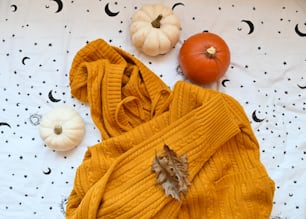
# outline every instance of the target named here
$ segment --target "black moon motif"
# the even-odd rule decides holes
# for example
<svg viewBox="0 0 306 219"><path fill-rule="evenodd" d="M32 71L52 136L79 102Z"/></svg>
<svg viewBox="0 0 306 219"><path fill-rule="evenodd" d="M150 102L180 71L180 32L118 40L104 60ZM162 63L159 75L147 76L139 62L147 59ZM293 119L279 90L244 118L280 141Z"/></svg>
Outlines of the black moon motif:
<svg viewBox="0 0 306 219"><path fill-rule="evenodd" d="M178 75L184 75L180 66L179 64L176 68L176 71Z"/></svg>
<svg viewBox="0 0 306 219"><path fill-rule="evenodd" d="M17 10L17 5L13 4L10 6L12 8L12 12L16 12Z"/></svg>
<svg viewBox="0 0 306 219"><path fill-rule="evenodd" d="M230 81L229 79L224 79L221 83L223 87L226 87L226 83Z"/></svg>
<svg viewBox="0 0 306 219"><path fill-rule="evenodd" d="M8 123L4 122L0 122L0 126L8 126L10 129L11 127Z"/></svg>
<svg viewBox="0 0 306 219"><path fill-rule="evenodd" d="M50 100L50 101L54 102L58 102L62 100L61 99L57 99L53 97L53 93L52 95L53 90L50 90L48 94L48 96Z"/></svg>
<svg viewBox="0 0 306 219"><path fill-rule="evenodd" d="M52 174L51 173L51 168L49 166L48 169L45 171L42 172L46 175Z"/></svg>
<svg viewBox="0 0 306 219"><path fill-rule="evenodd" d="M295 31L297 34L298 35L301 37L306 37L306 33L301 32L299 29L298 23L297 25L296 23L295 30ZM306 23L305 24L306 26Z"/></svg>
<svg viewBox="0 0 306 219"><path fill-rule="evenodd" d="M183 6L184 6L184 3L180 2L177 3L176 3L172 6L172 10L176 9L174 8L180 5Z"/></svg>
<svg viewBox="0 0 306 219"><path fill-rule="evenodd" d="M25 61L28 59L30 59L30 57L27 57L27 56L22 59L22 64L25 65L26 65Z"/></svg>
<svg viewBox="0 0 306 219"><path fill-rule="evenodd" d="M119 10L118 12L112 12L109 8L109 4L108 2L105 6L105 12L108 16L113 17L118 15L119 14Z"/></svg>
<svg viewBox="0 0 306 219"><path fill-rule="evenodd" d="M259 123L260 122L264 121L264 119L262 119L258 118L256 114L256 110L254 110L252 114L252 118L254 121Z"/></svg>
<svg viewBox="0 0 306 219"><path fill-rule="evenodd" d="M306 89L306 86L302 86L298 84L297 86L301 89Z"/></svg>
<svg viewBox="0 0 306 219"><path fill-rule="evenodd" d="M250 28L248 34L249 34L253 33L254 29L254 24L249 20L241 20L241 22L243 22L247 24L248 24L249 28Z"/></svg>
<svg viewBox="0 0 306 219"><path fill-rule="evenodd" d="M64 216L66 215L66 206L68 202L68 199L67 198L63 198L61 201L60 206L61 211Z"/></svg>
<svg viewBox="0 0 306 219"><path fill-rule="evenodd" d="M62 0L51 0L49 1L53 1L57 3L58 7L58 8L55 12L55 13L59 13L63 8L63 4Z"/></svg>

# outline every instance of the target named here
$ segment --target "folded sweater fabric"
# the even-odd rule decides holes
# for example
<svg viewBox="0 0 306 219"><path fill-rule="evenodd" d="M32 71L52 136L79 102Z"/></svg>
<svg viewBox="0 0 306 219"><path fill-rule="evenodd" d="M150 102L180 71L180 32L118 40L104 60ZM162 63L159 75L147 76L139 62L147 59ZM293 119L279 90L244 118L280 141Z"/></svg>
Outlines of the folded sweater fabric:
<svg viewBox="0 0 306 219"><path fill-rule="evenodd" d="M181 81L177 82L172 91L166 84L135 57L119 48L111 46L101 39L99 39L88 44L77 53L73 61L70 73L71 94L81 101L88 103L93 121L100 131L103 141L88 148L83 161L77 170L74 185L67 204L66 215L68 219L121 218L158 218L165 219L172 218L193 219L210 218L217 219L252 218L256 219L269 218L271 211L274 192L274 184L260 160L259 145L243 109L238 102L228 95ZM180 156L187 154L190 186L186 195L181 195L181 202L166 195L162 188L156 184L156 177L151 168L154 157L162 152L165 143Z"/></svg>

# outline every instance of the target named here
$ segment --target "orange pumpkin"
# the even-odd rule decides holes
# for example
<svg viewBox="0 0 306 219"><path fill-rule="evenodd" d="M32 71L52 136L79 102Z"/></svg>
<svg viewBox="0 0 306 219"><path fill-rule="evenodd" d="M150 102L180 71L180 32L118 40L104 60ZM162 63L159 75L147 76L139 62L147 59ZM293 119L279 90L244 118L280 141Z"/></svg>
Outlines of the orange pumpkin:
<svg viewBox="0 0 306 219"><path fill-rule="evenodd" d="M230 52L229 48L224 40L219 36L215 34L208 32L202 32L194 35L188 38L183 44L180 50L179 55L179 63L182 71L184 75L192 81L197 83L204 84L210 83L216 81L222 77L226 72L229 66L230 62Z"/></svg>

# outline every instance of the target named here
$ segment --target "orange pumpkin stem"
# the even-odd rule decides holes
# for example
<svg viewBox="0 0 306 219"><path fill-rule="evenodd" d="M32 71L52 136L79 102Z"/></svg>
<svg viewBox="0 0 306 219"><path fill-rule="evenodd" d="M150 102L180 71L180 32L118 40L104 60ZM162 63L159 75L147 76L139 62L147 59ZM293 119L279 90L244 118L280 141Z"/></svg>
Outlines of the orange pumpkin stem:
<svg viewBox="0 0 306 219"><path fill-rule="evenodd" d="M205 55L209 58L214 58L216 54L216 48L212 46L210 47L207 49L206 48Z"/></svg>
<svg viewBox="0 0 306 219"><path fill-rule="evenodd" d="M62 126L60 125L56 125L54 128L54 132L56 135L60 135L62 132Z"/></svg>
<svg viewBox="0 0 306 219"><path fill-rule="evenodd" d="M160 28L161 25L160 22L163 17L161 14L159 15L158 16L155 20L154 19L151 23L151 25L155 28Z"/></svg>

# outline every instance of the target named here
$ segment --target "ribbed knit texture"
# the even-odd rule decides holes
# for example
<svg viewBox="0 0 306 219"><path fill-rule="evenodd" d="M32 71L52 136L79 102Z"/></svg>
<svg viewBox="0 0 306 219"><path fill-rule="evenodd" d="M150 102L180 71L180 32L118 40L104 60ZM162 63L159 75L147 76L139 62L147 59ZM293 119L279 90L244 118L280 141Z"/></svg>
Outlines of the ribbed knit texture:
<svg viewBox="0 0 306 219"><path fill-rule="evenodd" d="M71 93L78 99L89 104L93 120L100 131L104 141L88 148L83 161L76 173L74 186L68 201L66 213L68 219L120 218L157 218L166 219L170 218L195 219L208 218L219 219L256 219L269 218L271 211L274 192L274 183L269 177L260 160L258 143L243 109L236 100L225 94L180 81L176 83L173 92L149 69L133 56L118 48L110 46L104 40L97 40L88 44L77 53L73 61L70 76ZM187 154L191 185L186 195L181 202L166 196L161 187L157 185L155 175L150 169L156 153L160 154L165 143L179 155Z"/></svg>

